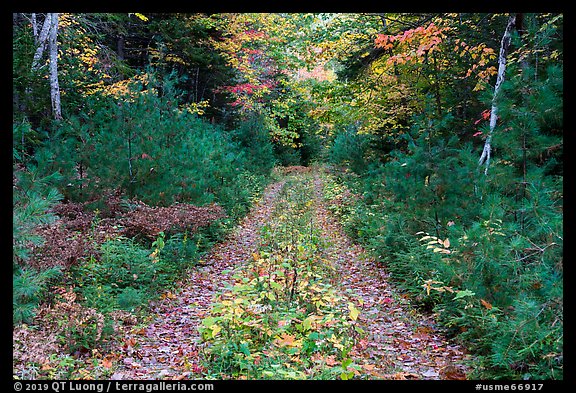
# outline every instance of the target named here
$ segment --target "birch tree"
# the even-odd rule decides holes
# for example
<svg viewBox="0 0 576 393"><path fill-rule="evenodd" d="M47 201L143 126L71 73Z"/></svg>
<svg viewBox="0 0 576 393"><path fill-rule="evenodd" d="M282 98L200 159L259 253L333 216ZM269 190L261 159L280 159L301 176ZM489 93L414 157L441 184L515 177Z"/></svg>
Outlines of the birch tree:
<svg viewBox="0 0 576 393"><path fill-rule="evenodd" d="M514 14L509 17L506 29L502 38L498 61L498 67L497 80L495 86L490 115L489 133L486 139L482 153L479 159L479 165L485 164L485 168L484 172L487 176L491 155L491 142L494 130L496 126L498 109L497 102L497 98L501 85L505 79L506 61L508 50L511 40L511 33L516 23L516 15Z"/></svg>
<svg viewBox="0 0 576 393"><path fill-rule="evenodd" d="M33 72L39 71L41 67L41 62L46 46L48 46L49 58L49 77L51 97L51 105L53 114L55 119L62 119L61 108L60 91L58 77L58 45L57 41L58 21L58 13L47 13L39 33L38 32L38 24L36 15L34 12L31 17L33 31L36 47L31 67Z"/></svg>
<svg viewBox="0 0 576 393"><path fill-rule="evenodd" d="M40 61L44 52L48 38L52 25L52 18L47 15L42 26L40 33L38 33L37 22L37 18L34 12L31 17L32 19L33 32L36 46L37 46L33 59L31 67L32 71L37 71L40 67Z"/></svg>
<svg viewBox="0 0 576 393"><path fill-rule="evenodd" d="M58 13L51 13L46 16L52 20L51 25L49 44L50 74L51 101L53 114L55 119L62 119L61 110L60 90L58 76L58 46L57 42L58 20Z"/></svg>

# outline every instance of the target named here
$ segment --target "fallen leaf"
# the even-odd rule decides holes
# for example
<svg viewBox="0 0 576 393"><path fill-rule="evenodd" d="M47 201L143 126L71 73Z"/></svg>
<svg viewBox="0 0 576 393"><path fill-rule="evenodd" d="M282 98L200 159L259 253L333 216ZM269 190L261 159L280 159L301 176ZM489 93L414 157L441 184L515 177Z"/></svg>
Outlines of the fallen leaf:
<svg viewBox="0 0 576 393"><path fill-rule="evenodd" d="M333 355L329 355L324 359L327 365L330 366L334 366L338 364L339 363L335 360L335 356Z"/></svg>
<svg viewBox="0 0 576 393"><path fill-rule="evenodd" d="M430 369L428 370L423 372L422 375L424 377L428 378L432 378L439 377L439 373L432 369Z"/></svg>
<svg viewBox="0 0 576 393"><path fill-rule="evenodd" d="M277 338L275 341L276 345L283 346L292 346L296 345L295 342L295 337L286 333L282 333L281 337Z"/></svg>
<svg viewBox="0 0 576 393"><path fill-rule="evenodd" d="M105 358L101 360L101 364L104 368L109 369L112 367L113 363L112 359L108 357Z"/></svg>
<svg viewBox="0 0 576 393"><path fill-rule="evenodd" d="M488 302L483 299L480 300L480 301L483 306L487 309L489 310L492 309L493 306Z"/></svg>

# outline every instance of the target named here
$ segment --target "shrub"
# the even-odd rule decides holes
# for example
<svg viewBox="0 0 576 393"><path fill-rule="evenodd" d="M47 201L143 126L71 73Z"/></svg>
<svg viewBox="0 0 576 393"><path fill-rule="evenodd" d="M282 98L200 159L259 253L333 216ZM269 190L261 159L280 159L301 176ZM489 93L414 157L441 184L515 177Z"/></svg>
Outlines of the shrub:
<svg viewBox="0 0 576 393"><path fill-rule="evenodd" d="M45 242L45 238L37 231L41 226L49 224L58 218L50 210L62 197L53 186L59 175L55 173L41 177L44 163L42 155L38 154L34 159L25 157L25 152L19 153L13 149L14 156L13 179L13 320L15 325L23 322L30 323L35 315L37 307L44 296L50 282L60 274L60 268L51 266L37 266L36 270L32 266L31 259L35 248L40 246Z"/></svg>
<svg viewBox="0 0 576 393"><path fill-rule="evenodd" d="M365 155L368 148L368 144L370 139L369 135L358 134L355 127L349 127L342 132L338 132L328 154L328 161L336 165L341 165L349 167L354 173L361 173L365 171L367 167L367 163L365 159Z"/></svg>
<svg viewBox="0 0 576 393"><path fill-rule="evenodd" d="M166 278L162 273L162 264L153 260L150 251L138 245L132 240L121 237L116 239L104 242L100 247L100 257L88 257L83 263L72 269L72 274L77 280L77 287L87 306L104 311L111 311L118 308L121 294L124 307L134 302L134 293L129 290L124 293L127 288L142 291L147 294L154 293L154 290L166 284Z"/></svg>
<svg viewBox="0 0 576 393"><path fill-rule="evenodd" d="M49 331L56 333L60 340L60 343L68 353L81 352L85 352L97 347L103 338L102 334L105 324L105 316L92 308L86 307L76 302L77 296L71 289L67 290L63 289L58 292L60 292L60 299L58 299L53 307L43 310L44 314L43 323L49 327Z"/></svg>
<svg viewBox="0 0 576 393"><path fill-rule="evenodd" d="M44 238L34 231L39 227L51 223L58 217L49 210L61 200L62 196L53 185L59 178L59 174L55 172L50 174L42 175L45 171L43 167L45 158L41 153L35 159L40 165L27 160L27 165L22 164L20 155L14 155L13 180L13 267L25 265L30 257L30 248L43 244Z"/></svg>
<svg viewBox="0 0 576 393"><path fill-rule="evenodd" d="M170 261L174 264L183 267L190 266L197 261L199 251L194 237L190 236L187 232L179 233L173 235L167 240L162 252L162 257Z"/></svg>
<svg viewBox="0 0 576 393"><path fill-rule="evenodd" d="M122 290L118 295L117 299L119 307L123 310L133 311L137 308L142 306L146 304L148 300L146 294L139 290L132 287L127 287Z"/></svg>
<svg viewBox="0 0 576 393"><path fill-rule="evenodd" d="M55 278L59 276L61 272L58 268L53 268L41 271L36 271L32 269L20 269L13 273L13 324L27 323L31 323L33 318L36 314L36 310L42 300L50 282Z"/></svg>
<svg viewBox="0 0 576 393"><path fill-rule="evenodd" d="M162 82L162 95L150 87L158 82L150 75L147 88L137 84L130 86L131 97L115 99L100 96L88 99L85 111L61 124L46 143L43 150L52 161L48 169L62 171L63 177L58 186L74 201L98 200L110 190L117 190L131 199L135 198L148 205L166 207L178 202L200 206L216 202L228 209L236 206L240 192L245 184L242 178L244 172L267 177L275 161L267 132L256 118L230 131L201 119L186 110L181 110L174 105L178 100L178 93L174 88L174 80L166 77ZM242 195L241 203L246 202L246 196Z"/></svg>

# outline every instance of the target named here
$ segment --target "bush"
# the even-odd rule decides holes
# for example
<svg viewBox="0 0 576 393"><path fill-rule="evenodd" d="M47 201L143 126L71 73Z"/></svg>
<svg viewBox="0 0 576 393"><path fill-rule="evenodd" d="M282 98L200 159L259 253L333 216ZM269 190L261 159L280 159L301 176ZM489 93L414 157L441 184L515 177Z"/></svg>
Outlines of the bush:
<svg viewBox="0 0 576 393"><path fill-rule="evenodd" d="M45 240L37 231L39 227L53 222L58 217L49 210L62 199L60 193L53 187L53 183L58 179L58 172L42 176L44 161L40 154L33 158L25 157L25 152L19 153L13 150L13 274L13 323L18 324L23 322L30 323L35 315L37 307L45 295L50 282L60 274L60 269L56 267L45 267L37 269L30 268L30 261L34 248L43 244Z"/></svg>
<svg viewBox="0 0 576 393"><path fill-rule="evenodd" d="M22 323L31 323L38 307L48 287L48 284L55 278L59 276L61 272L58 268L53 268L42 271L35 271L31 269L20 269L13 273L13 323L16 325Z"/></svg>
<svg viewBox="0 0 576 393"><path fill-rule="evenodd" d="M368 148L370 137L369 135L358 134L355 127L348 127L342 132L338 132L331 147L328 154L328 161L333 164L346 166L354 172L357 173L361 173L365 171L367 167L367 163L365 159L365 155Z"/></svg>
<svg viewBox="0 0 576 393"><path fill-rule="evenodd" d="M123 310L129 311L133 311L137 308L143 306L148 302L148 298L144 292L139 290L132 287L127 287L122 290L118 295L117 299L119 307Z"/></svg>
<svg viewBox="0 0 576 393"><path fill-rule="evenodd" d="M57 217L49 210L61 200L62 196L52 185L60 178L57 172L42 176L44 158L41 154L35 158L41 165L35 164L30 161L25 165L19 162L21 157L17 154L14 158L13 177L13 268L24 265L30 257L30 251L33 246L38 246L43 243L44 238L35 233L35 229L43 225L53 222Z"/></svg>
<svg viewBox="0 0 576 393"><path fill-rule="evenodd" d="M187 232L179 233L173 235L167 240L162 252L162 257L172 262L172 264L184 267L186 266L190 266L195 263L198 257L198 253L199 251L194 237L189 236Z"/></svg>
<svg viewBox="0 0 576 393"><path fill-rule="evenodd" d="M198 118L195 114L177 108L178 93L174 88L175 81L170 78L163 79L161 96L152 87L159 83L150 75L147 88L134 84L130 89L131 96L122 98L94 97L88 100L85 111L63 123L52 135L43 149L53 160L49 168L63 173L59 186L71 200L78 201L97 200L111 190L116 190L123 194L153 206L169 206L177 202L200 206L215 202L227 208L237 206L241 194L240 203L246 203L247 197L240 193L245 183L242 179L244 173L267 177L274 163L273 150L266 131L256 118L230 131Z"/></svg>
<svg viewBox="0 0 576 393"><path fill-rule="evenodd" d="M100 257L89 257L82 263L72 269L72 274L77 280L77 289L84 299L86 305L101 311L109 312L115 309L129 307L142 304L137 299L140 293L151 297L160 288L168 283L168 278L164 273L164 263L151 257L151 251L142 247L132 240L120 237L116 239L104 242L100 247Z"/></svg>

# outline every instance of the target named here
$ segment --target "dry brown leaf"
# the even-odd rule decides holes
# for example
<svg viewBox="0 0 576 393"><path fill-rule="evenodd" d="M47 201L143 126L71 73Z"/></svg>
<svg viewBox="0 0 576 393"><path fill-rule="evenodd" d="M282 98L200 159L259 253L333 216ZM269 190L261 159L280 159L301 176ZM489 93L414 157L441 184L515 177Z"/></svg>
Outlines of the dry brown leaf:
<svg viewBox="0 0 576 393"><path fill-rule="evenodd" d="M493 306L488 302L483 299L480 300L480 301L483 306L487 309L489 310L492 309Z"/></svg>
<svg viewBox="0 0 576 393"><path fill-rule="evenodd" d="M324 359L327 365L330 366L334 366L338 364L339 363L335 360L335 356L333 355L329 355Z"/></svg>

